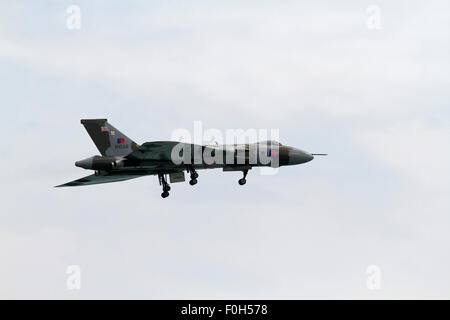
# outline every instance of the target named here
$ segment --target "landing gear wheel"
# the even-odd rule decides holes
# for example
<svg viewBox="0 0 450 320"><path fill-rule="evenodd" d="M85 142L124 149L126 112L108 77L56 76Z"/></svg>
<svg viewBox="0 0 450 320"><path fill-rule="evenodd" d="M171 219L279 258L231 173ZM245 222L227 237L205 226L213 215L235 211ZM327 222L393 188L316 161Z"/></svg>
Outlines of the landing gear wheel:
<svg viewBox="0 0 450 320"><path fill-rule="evenodd" d="M169 192L165 191L162 193L161 192L161 197L164 198L168 197L169 196Z"/></svg>
<svg viewBox="0 0 450 320"><path fill-rule="evenodd" d="M169 196L169 192L171 189L170 185L167 182L163 173L159 173L158 176L160 185L162 185L163 192L161 193L161 197L164 198L168 197Z"/></svg>
<svg viewBox="0 0 450 320"><path fill-rule="evenodd" d="M194 169L192 165L189 165L187 168L187 172L190 173L190 177L191 181L196 180L199 176L195 169ZM191 185L193 185L192 182Z"/></svg>
<svg viewBox="0 0 450 320"><path fill-rule="evenodd" d="M197 184L198 180L197 182L197 179L193 179L189 181L189 184L193 186L193 185Z"/></svg>
<svg viewBox="0 0 450 320"><path fill-rule="evenodd" d="M244 170L243 171L243 178L239 179L238 181L239 185L243 185L246 184L246 177L248 173L248 169Z"/></svg>

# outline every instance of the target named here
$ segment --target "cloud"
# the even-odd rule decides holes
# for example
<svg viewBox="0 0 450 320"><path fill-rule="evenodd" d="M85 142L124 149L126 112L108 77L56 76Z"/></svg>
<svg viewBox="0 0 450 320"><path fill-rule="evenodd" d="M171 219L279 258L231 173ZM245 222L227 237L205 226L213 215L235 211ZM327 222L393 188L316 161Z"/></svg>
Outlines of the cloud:
<svg viewBox="0 0 450 320"><path fill-rule="evenodd" d="M389 127L383 130L370 131L362 134L358 139L362 148L366 149L371 154L376 157L378 161L390 166L397 171L401 172L406 176L411 179L414 184L420 184L432 189L436 188L449 189L450 173L448 169L448 164L450 161L450 151L446 146L450 138L450 131L444 120L444 123L437 123L433 126L418 122L407 123Z"/></svg>
<svg viewBox="0 0 450 320"><path fill-rule="evenodd" d="M412 41L409 31L411 21L404 19L375 35L364 27L365 11L351 6L341 9L333 7L331 11L321 6L311 8L309 14L295 15L303 10L300 6L281 6L275 11L267 4L257 10L244 4L238 14L233 5L225 5L219 12L215 6L200 8L191 6L156 8L142 12L130 12L121 24L111 22L121 16L113 11L103 16L92 16L91 6L81 7L88 12L83 29L78 33L60 28L56 34L47 33L35 40L5 37L0 53L5 58L19 62L38 72L82 83L95 83L126 95L138 96L158 104L171 104L180 115L189 115L192 109L207 113L213 104L232 112L264 121L269 113L272 120L293 123L293 120L306 125L319 114L326 117L383 116L403 116L406 109L413 114L423 109L421 97L428 95L433 103L426 104L428 109L439 110L444 107L442 101L435 101L436 92L448 87L448 79L443 71L449 67L445 55L433 53L442 65L438 68L427 60L427 53L422 52L424 47L434 48L435 42L429 39L427 34L421 34ZM143 40L123 36L140 32ZM99 20L94 28L89 21L94 18ZM129 28L127 34L122 30L125 22ZM389 8L397 13L402 8ZM420 9L412 6L413 13ZM104 41L97 40L105 35Z"/></svg>

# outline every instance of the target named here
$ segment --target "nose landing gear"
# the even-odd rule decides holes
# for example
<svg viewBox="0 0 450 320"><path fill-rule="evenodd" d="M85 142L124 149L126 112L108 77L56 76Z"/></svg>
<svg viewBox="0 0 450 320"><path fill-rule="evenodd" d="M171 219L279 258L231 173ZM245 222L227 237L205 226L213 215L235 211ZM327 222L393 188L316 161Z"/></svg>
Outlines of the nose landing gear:
<svg viewBox="0 0 450 320"><path fill-rule="evenodd" d="M248 173L248 169L246 170L244 170L243 173L243 178L239 179L238 181L239 185L245 185L246 183L246 177Z"/></svg>

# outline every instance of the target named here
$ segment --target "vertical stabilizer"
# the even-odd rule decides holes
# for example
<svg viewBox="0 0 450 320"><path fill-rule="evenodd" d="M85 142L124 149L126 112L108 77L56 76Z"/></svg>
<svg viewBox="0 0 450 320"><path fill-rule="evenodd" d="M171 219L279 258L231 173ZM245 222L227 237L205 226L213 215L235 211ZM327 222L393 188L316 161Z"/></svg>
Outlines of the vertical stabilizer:
<svg viewBox="0 0 450 320"><path fill-rule="evenodd" d="M104 156L125 156L137 149L138 145L132 140L107 122L107 119L82 119L81 121L100 153Z"/></svg>

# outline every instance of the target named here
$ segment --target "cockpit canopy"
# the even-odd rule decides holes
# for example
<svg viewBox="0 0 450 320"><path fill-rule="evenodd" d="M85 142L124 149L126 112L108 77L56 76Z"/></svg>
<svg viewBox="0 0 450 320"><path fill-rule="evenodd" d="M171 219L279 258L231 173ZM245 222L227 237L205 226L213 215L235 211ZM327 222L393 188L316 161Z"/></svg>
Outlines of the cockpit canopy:
<svg viewBox="0 0 450 320"><path fill-rule="evenodd" d="M259 143L264 144L278 146L282 146L282 144L277 141L273 140L265 140L267 141L262 141Z"/></svg>

